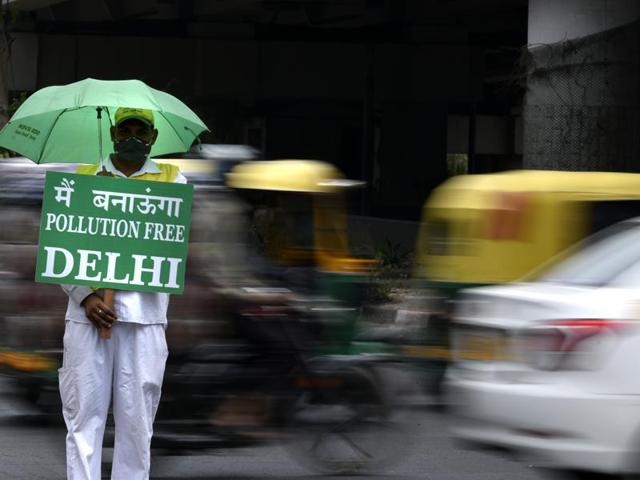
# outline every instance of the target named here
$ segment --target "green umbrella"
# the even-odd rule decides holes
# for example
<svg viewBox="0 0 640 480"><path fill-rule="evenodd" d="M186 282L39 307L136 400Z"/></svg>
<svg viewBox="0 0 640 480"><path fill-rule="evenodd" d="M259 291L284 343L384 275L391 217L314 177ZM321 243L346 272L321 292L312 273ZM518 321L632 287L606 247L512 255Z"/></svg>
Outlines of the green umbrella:
<svg viewBox="0 0 640 480"><path fill-rule="evenodd" d="M99 163L105 155L113 152L113 145L110 139L109 129L113 123L113 117L118 107L126 107L148 109L154 111L155 125L159 132L158 139L151 149L150 156L187 151L200 133L208 129L195 113L179 100L171 95L152 88L137 80L102 81L90 78L66 85L46 87L29 96L0 132L0 146L18 153L38 163Z"/></svg>

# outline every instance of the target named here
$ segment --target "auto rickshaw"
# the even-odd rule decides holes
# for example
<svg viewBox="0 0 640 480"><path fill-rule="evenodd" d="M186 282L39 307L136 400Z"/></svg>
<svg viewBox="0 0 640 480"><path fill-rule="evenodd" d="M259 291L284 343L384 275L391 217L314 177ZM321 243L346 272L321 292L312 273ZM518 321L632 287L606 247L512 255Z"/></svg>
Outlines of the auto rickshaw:
<svg viewBox="0 0 640 480"><path fill-rule="evenodd" d="M581 239L620 220L640 214L640 175L626 173L547 171L511 171L493 174L456 176L437 188L425 203L416 252L415 278L428 281L430 285L441 290L455 290L469 286L502 283L519 279Z"/></svg>
<svg viewBox="0 0 640 480"><path fill-rule="evenodd" d="M324 345L324 353L360 353L361 349L374 348L371 344L361 345L353 341L356 329L356 321L370 269L375 263L369 259L357 258L350 252L345 195L348 190L361 186L362 182L344 179L341 173L330 164L311 160L275 160L271 161L248 162L237 166L227 175L227 185L239 191L254 208L252 229L262 247L264 256L279 267L296 273L289 278L290 286L304 290L316 297L324 297L340 303L342 313L339 320L329 324L331 343Z"/></svg>

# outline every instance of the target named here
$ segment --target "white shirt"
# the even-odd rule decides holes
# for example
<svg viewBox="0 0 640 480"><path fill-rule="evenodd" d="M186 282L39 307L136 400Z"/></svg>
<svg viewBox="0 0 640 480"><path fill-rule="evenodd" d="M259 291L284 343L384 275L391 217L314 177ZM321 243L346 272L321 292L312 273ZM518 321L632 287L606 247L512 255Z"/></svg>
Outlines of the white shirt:
<svg viewBox="0 0 640 480"><path fill-rule="evenodd" d="M149 158L138 171L135 172L128 177L114 166L110 157L108 157L103 161L102 165L106 171L122 178L130 178L143 175L149 173L154 174L161 173L160 169L157 165L155 161ZM175 183L187 184L187 180L181 172L179 172L174 182ZM102 168L99 168L96 174L100 172Z"/></svg>
<svg viewBox="0 0 640 480"><path fill-rule="evenodd" d="M167 324L167 312L169 301L169 294L153 292L140 292L124 290L117 290L115 297L115 303L114 308L118 321L145 324ZM66 320L83 323L89 323L84 307L80 305L83 300L92 293L102 296L102 290L95 292L90 288L86 286L63 284L62 287L69 297L68 305L65 317ZM162 172L153 160L149 159L143 165L141 169L134 173L130 177L139 176L148 173L158 173ZM104 169L116 176L128 178L113 165L110 157L103 161ZM174 182L185 184L188 180L179 172Z"/></svg>

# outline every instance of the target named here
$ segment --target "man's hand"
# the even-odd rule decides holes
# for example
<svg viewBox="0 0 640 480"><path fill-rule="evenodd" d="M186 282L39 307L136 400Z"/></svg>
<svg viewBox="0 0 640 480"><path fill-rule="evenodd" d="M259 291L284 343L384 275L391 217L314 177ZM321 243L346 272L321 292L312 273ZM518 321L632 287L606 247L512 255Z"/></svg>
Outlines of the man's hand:
<svg viewBox="0 0 640 480"><path fill-rule="evenodd" d="M103 301L97 294L91 294L83 300L81 305L84 306L87 318L99 329L104 328L111 328L112 323L118 319L115 314Z"/></svg>

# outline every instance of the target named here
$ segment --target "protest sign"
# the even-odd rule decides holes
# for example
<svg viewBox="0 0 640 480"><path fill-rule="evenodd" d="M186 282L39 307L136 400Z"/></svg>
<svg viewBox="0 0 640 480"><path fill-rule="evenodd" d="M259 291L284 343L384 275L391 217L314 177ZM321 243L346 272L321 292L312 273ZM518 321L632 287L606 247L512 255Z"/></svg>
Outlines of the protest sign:
<svg viewBox="0 0 640 480"><path fill-rule="evenodd" d="M127 290L178 293L183 292L193 191L193 186L175 183L129 180L113 177L48 172L45 181L36 272L36 282L84 285L95 287Z"/></svg>

